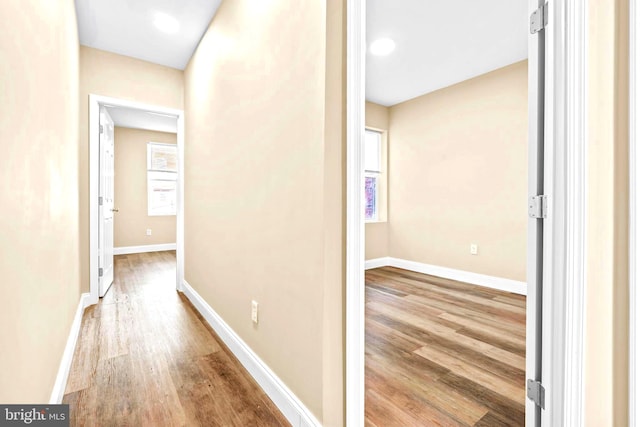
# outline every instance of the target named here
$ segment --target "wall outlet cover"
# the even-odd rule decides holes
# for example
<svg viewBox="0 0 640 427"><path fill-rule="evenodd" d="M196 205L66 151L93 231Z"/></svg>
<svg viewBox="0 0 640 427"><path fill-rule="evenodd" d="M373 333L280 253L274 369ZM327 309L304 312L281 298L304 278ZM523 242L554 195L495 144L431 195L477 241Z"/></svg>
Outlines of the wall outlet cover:
<svg viewBox="0 0 640 427"><path fill-rule="evenodd" d="M257 324L258 322L258 302L252 300L251 309L251 318L253 322Z"/></svg>

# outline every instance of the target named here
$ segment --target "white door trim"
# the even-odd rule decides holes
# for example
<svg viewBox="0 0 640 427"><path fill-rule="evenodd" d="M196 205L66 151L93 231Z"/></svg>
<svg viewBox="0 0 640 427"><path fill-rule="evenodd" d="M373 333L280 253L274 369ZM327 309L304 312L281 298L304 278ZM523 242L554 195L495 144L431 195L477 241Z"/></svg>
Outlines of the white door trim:
<svg viewBox="0 0 640 427"><path fill-rule="evenodd" d="M544 279L546 292L544 296L543 347L543 383L547 389L545 410L542 415L542 426L584 424L584 320L586 192L584 187L587 161L584 143L586 139L586 77L587 21L586 6L579 0L549 0L549 25L546 31L547 61L546 68L545 137L546 149L545 160L547 164L545 190L549 198L549 215L545 235L547 243L543 256L545 264ZM348 0L347 7L347 193L346 362L347 426L364 426L364 337L363 222L360 210L362 195L360 160L361 155L360 144L364 109L365 0ZM529 0L530 12L539 6L538 0Z"/></svg>
<svg viewBox="0 0 640 427"><path fill-rule="evenodd" d="M542 412L542 426L565 425L584 426L584 370L586 262L586 241L587 123L587 5L581 0L549 0L549 24L547 28L547 44L545 125L545 192L549 194L550 221L545 224L545 247L544 251L543 340L542 348L543 366L542 382L547 389L547 407Z"/></svg>
<svg viewBox="0 0 640 427"><path fill-rule="evenodd" d="M184 273L184 111L175 109L115 98L90 94L89 99L89 210L90 264L89 268L90 280L90 304L95 304L99 301L98 286L98 192L99 154L98 150L99 126L99 115L100 105L107 105L130 108L175 116L178 122L177 133L178 165L177 211L176 218L177 223L176 250L177 257L176 282L176 289L182 292Z"/></svg>
<svg viewBox="0 0 640 427"><path fill-rule="evenodd" d="M586 266L587 168L587 109L588 93L587 88L588 44L587 27L588 3L581 0L568 0L566 4L566 51L560 54L566 57L566 125L566 214L565 232L566 238L565 293L563 301L558 294L553 297L564 306L565 329L564 336L564 411L563 418L559 418L561 425L584 426L584 411L585 387L584 383L585 365L586 279Z"/></svg>
<svg viewBox="0 0 640 427"><path fill-rule="evenodd" d="M542 347L543 337L539 328L539 322L543 322L543 317L536 312L543 303L540 299L541 294L538 288L541 282L544 288L544 276L538 267L541 255L544 259L544 243L542 233L552 218L541 220L529 217L527 225L527 272L526 276L527 286L526 313L526 379L542 380L538 373L541 369L542 362L538 356L538 349ZM542 194L550 195L545 190L540 188L540 164L544 161L539 150L538 141L543 131L539 125L538 117L548 111L548 101L544 106L544 110L540 108L541 95L539 81L540 75L547 72L540 72L543 65L539 60L539 53L540 43L544 41L540 35L528 35L528 134L527 151L528 175L527 180L528 190L527 197ZM526 425L530 427L537 426L541 419L537 407L533 401L525 399L525 417ZM528 0L529 12L535 10L539 4L539 0Z"/></svg>
<svg viewBox="0 0 640 427"><path fill-rule="evenodd" d="M636 426L640 424L640 366L638 361L640 357L640 292L637 288L640 284L639 276L640 256L640 223L639 219L640 211L638 205L640 201L640 151L638 147L638 129L637 124L640 119L640 30L637 23L640 18L640 10L637 0L630 0L629 23L629 61L630 65L629 76L629 143L630 203L629 268L629 375L629 426Z"/></svg>
<svg viewBox="0 0 640 427"><path fill-rule="evenodd" d="M363 153L361 149L365 126L364 116L365 102L365 78L364 73L366 48L365 35L366 0L347 0L347 143L346 234L346 358L346 426L364 427L364 259L364 215L362 210L364 193L363 183L364 177L361 165Z"/></svg>

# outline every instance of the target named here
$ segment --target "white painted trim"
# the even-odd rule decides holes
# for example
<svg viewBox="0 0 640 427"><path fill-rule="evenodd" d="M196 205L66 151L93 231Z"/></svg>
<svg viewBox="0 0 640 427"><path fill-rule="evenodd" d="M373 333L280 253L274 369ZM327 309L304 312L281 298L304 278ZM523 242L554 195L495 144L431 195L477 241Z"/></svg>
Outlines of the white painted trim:
<svg viewBox="0 0 640 427"><path fill-rule="evenodd" d="M526 282L519 281L460 270L400 259L391 257L390 260L390 266L435 276L490 288L522 295L526 295L527 287Z"/></svg>
<svg viewBox="0 0 640 427"><path fill-rule="evenodd" d="M90 251L89 262L90 288L91 304L97 304L99 300L99 279L98 270L99 266L98 257L98 243L99 209L97 201L99 194L99 125L100 104L96 96L90 95L89 104L89 212L90 216L89 223Z"/></svg>
<svg viewBox="0 0 640 427"><path fill-rule="evenodd" d="M539 220L529 218L527 222L527 290L526 313L526 379L539 379L539 368L538 352L541 342L538 333L538 323L540 319L537 312L540 302L538 287L542 280L538 264L542 262L540 254L542 250L541 245ZM539 168L544 161L540 156L538 140L540 135L539 114L540 114L539 95L540 89L539 80L541 64L540 65L539 51L540 35L528 35L528 154L527 158L528 166L528 197L544 193L544 189L540 189ZM525 399L525 423L527 427L539 427L538 409L532 400ZM528 0L529 13L533 12L540 4L541 0Z"/></svg>
<svg viewBox="0 0 640 427"><path fill-rule="evenodd" d="M586 199L587 155L585 143L587 136L586 108L587 100L587 5L581 0L549 0L549 23L546 29L545 115L544 192L548 198L549 208L544 223L543 236L542 369L541 381L546 390L545 407L541 414L541 426L569 425L578 427L584 425L584 347L586 243Z"/></svg>
<svg viewBox="0 0 640 427"><path fill-rule="evenodd" d="M320 423L311 412L268 366L233 330L215 311L185 280L183 284L184 293L198 311L204 318L236 357L280 410L290 423L295 427L320 427Z"/></svg>
<svg viewBox="0 0 640 427"><path fill-rule="evenodd" d="M640 17L640 9L636 0L630 0L629 23L630 27L629 52L630 71L629 121L630 201L630 211L629 258L630 262L629 295L629 426L640 426L640 292L638 288L640 284L639 276L640 260L640 209L640 155L637 123L640 119L640 31L638 24Z"/></svg>
<svg viewBox="0 0 640 427"><path fill-rule="evenodd" d="M520 281L492 276L461 270L412 261L391 257L387 257L366 261L365 264L365 269L375 268L389 266L420 273L462 282L517 294L522 295L526 295L527 289L527 283Z"/></svg>
<svg viewBox="0 0 640 427"><path fill-rule="evenodd" d="M114 255L119 255L139 253L157 252L162 251L177 250L177 243L168 243L166 244L143 245L139 246L117 247L114 248Z"/></svg>
<svg viewBox="0 0 640 427"><path fill-rule="evenodd" d="M562 232L563 213L566 208L563 186L565 182L566 168L561 151L557 150L563 142L563 130L557 127L563 125L565 106L557 103L564 98L564 93L557 91L566 86L563 75L557 73L557 67L561 67L564 73L564 59L558 56L563 53L562 37L558 38L558 26L565 18L563 5L558 0L548 3L549 22L544 32L546 41L544 84L544 151L543 155L544 167L544 187L541 194L548 195L548 213L543 222L542 261L542 294L536 297L542 299L542 337L540 350L541 354L541 377L531 376L529 371L526 378L541 380L542 384L545 389L545 406L541 413L541 427L561 426L564 396L564 366L562 358L564 350L563 345L564 328L558 327L565 323L561 311L564 302L563 293L553 289L553 283L563 283L562 275L565 264L565 237ZM559 295L563 300L554 302L553 295ZM531 316L533 311L527 311L527 321ZM533 334L527 328L527 337ZM532 401L527 398L527 404L532 405Z"/></svg>
<svg viewBox="0 0 640 427"><path fill-rule="evenodd" d="M67 384L68 377L73 359L77 341L81 328L83 314L86 307L90 305L90 293L82 293L80 299L71 327L65 348L62 357L52 392L49 400L49 404L61 404Z"/></svg>
<svg viewBox="0 0 640 427"><path fill-rule="evenodd" d="M346 159L347 163L346 188L346 327L346 364L345 368L346 386L346 425L350 427L364 427L364 407L365 395L364 372L365 367L364 356L365 351L364 343L364 213L362 208L364 196L362 161L363 155L362 145L364 136L365 82L364 74L366 47L365 34L366 0L347 0L347 27L346 31L347 43L347 80L346 89L347 117L346 128L347 138Z"/></svg>
<svg viewBox="0 0 640 427"><path fill-rule="evenodd" d="M548 0L549 22L544 32L546 53L544 72L545 83L544 126L544 187L539 194L535 180L529 182L529 195L544 194L548 197L548 214L543 221L542 272L537 272L535 254L530 252L528 258L527 341L527 378L540 379L545 389L545 408L541 412L541 426L571 425L581 427L584 423L584 357L585 285L586 199L587 155L585 143L587 136L586 110L587 100L587 5L581 0ZM542 334L539 342L532 332L536 315L536 301L542 297ZM535 426L535 405L527 399L526 421L528 426ZM529 240L535 239L539 220L529 219ZM541 375L538 371L534 355L529 348L541 347ZM540 276L543 284L542 296L537 294L535 283ZM536 105L530 109L530 124L537 121ZM545 0L529 0L530 11ZM530 54L530 76L537 71ZM536 38L531 38L531 53L537 49ZM530 139L534 138L538 131L533 125L530 129ZM534 146L530 146L530 160L537 156ZM530 87L530 100L534 90ZM536 167L530 163L530 170Z"/></svg>
<svg viewBox="0 0 640 427"><path fill-rule="evenodd" d="M99 133L99 113L100 105L108 105L135 109L176 116L177 120L178 173L177 209L176 216L177 229L176 246L177 267L176 272L176 289L181 291L184 274L184 129L184 111L155 105L98 95L90 94L89 99L89 210L90 264L89 268L90 280L90 298L91 304L95 304L99 301L98 286L98 167L99 155L98 151Z"/></svg>
<svg viewBox="0 0 640 427"><path fill-rule="evenodd" d="M559 320L564 320L565 326L555 333L553 342L563 346L556 363L563 363L564 376L563 381L562 416L554 417L554 425L584 426L585 372L586 272L587 156L587 97L587 83L588 3L581 0L567 0L566 8L564 36L565 46L564 52L558 52L557 58L566 58L565 78L564 82L566 98L556 98L556 111L564 104L565 135L565 147L557 146L558 151L564 150L566 169L565 182L561 191L555 191L565 198L565 219L563 229L557 232L566 236L565 263L551 284L553 300L561 306L551 324L552 331ZM557 92L563 90L557 79ZM558 111L557 122L562 120ZM555 286L562 282L566 286ZM559 33L563 28L555 28Z"/></svg>
<svg viewBox="0 0 640 427"><path fill-rule="evenodd" d="M380 257L382 258L378 258L367 260L365 261L364 265L364 269L366 270L383 267L390 266L391 266L391 257Z"/></svg>
<svg viewBox="0 0 640 427"><path fill-rule="evenodd" d="M185 117L183 111L178 115L177 126L178 165L177 201L176 228L176 282L178 291L183 291L185 250L184 237L185 232L184 229L185 224L184 215L184 207L185 205L184 198L185 154L185 134L184 125Z"/></svg>

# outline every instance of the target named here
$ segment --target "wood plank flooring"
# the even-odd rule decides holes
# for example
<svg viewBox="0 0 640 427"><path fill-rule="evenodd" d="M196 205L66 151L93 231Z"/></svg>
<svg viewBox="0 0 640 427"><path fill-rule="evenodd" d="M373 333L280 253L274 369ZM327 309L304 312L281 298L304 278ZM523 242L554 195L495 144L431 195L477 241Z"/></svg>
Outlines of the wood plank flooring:
<svg viewBox="0 0 640 427"><path fill-rule="evenodd" d="M525 384L525 331L526 299L522 296L394 268L386 267L366 271L365 346L365 417L367 426L387 427L400 426L524 426Z"/></svg>
<svg viewBox="0 0 640 427"><path fill-rule="evenodd" d="M82 326L63 402L70 404L71 426L286 426L290 425L271 401L199 315L187 299L175 291L175 251L115 256L115 283L98 305L87 308L84 314Z"/></svg>

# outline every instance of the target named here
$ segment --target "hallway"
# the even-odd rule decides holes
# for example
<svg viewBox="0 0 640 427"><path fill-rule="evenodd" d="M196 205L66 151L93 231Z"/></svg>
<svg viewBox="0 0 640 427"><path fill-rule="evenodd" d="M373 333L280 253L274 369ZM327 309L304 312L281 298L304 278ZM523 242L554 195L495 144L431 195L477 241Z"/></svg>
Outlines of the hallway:
<svg viewBox="0 0 640 427"><path fill-rule="evenodd" d="M86 309L63 402L70 404L71 425L98 426L142 425L157 426L169 425L284 426L289 425L275 406L184 297L175 291L175 251L115 256L115 279L111 288L99 304Z"/></svg>

